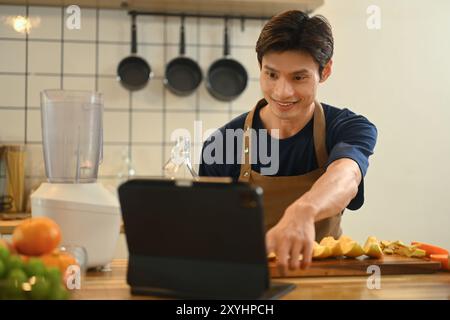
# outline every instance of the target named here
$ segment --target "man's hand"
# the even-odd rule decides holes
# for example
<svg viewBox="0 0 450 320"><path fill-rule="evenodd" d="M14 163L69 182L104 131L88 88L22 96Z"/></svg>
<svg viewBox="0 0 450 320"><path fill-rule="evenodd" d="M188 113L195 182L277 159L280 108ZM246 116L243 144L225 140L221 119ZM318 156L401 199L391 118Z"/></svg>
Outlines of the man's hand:
<svg viewBox="0 0 450 320"><path fill-rule="evenodd" d="M300 265L303 270L310 265L312 258L313 247L315 236L314 215L311 208L306 208L296 201L287 208L283 216L275 226L267 232L266 237L267 253L275 252L277 259L277 264L282 275L286 275L288 264L291 270L299 269ZM301 264L299 257L303 257Z"/></svg>

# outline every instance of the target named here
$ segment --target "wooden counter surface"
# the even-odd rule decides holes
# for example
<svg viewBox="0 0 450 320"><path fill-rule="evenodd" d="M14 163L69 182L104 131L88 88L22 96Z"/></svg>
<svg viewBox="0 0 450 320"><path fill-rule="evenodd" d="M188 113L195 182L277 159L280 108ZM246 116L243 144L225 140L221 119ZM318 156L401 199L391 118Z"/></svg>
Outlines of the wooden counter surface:
<svg viewBox="0 0 450 320"><path fill-rule="evenodd" d="M279 279L275 280L296 283L297 288L282 298L287 300L316 299L434 299L450 299L450 273L440 272L432 274L402 275L386 275L381 277L381 289L367 289L367 277L360 276L344 277L314 277ZM126 283L126 276L127 260L114 260L111 265L111 271L103 272L89 272L82 278L80 290L73 291L71 299L157 299L154 297L132 296Z"/></svg>

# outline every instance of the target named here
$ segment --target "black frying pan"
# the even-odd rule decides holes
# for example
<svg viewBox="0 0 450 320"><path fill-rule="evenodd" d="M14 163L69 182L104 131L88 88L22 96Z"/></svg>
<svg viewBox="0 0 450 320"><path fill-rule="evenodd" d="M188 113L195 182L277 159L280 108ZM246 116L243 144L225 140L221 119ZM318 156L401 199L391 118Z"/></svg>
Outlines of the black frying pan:
<svg viewBox="0 0 450 320"><path fill-rule="evenodd" d="M209 67L207 75L206 84L207 89L212 96L221 101L231 101L238 97L245 89L247 85L248 77L246 69L236 60L229 58L228 26L227 19L225 19L224 40L224 57L216 61Z"/></svg>
<svg viewBox="0 0 450 320"><path fill-rule="evenodd" d="M118 77L122 85L127 89L131 91L138 90L144 88L152 75L152 71L150 66L145 60L141 58L136 55L137 51L136 26L136 15L132 13L132 35L131 56L123 59L119 64L117 70Z"/></svg>
<svg viewBox="0 0 450 320"><path fill-rule="evenodd" d="M175 94L181 96L185 96L189 95L195 91L201 82L203 78L202 72L198 64L193 60L185 56L185 44L184 21L184 16L181 17L180 38L180 47L179 52L180 56L170 61L166 67L164 83L169 90Z"/></svg>

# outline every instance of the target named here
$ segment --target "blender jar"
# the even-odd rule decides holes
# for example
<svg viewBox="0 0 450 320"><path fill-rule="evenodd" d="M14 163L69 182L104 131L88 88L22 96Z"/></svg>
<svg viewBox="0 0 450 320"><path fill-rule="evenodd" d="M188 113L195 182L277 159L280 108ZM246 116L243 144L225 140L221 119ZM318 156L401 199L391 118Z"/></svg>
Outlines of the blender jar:
<svg viewBox="0 0 450 320"><path fill-rule="evenodd" d="M41 110L43 145L46 174L49 182L56 183L82 183L95 182L98 174L98 168L102 155L102 130L103 98L99 92L67 90L44 90L41 94Z"/></svg>

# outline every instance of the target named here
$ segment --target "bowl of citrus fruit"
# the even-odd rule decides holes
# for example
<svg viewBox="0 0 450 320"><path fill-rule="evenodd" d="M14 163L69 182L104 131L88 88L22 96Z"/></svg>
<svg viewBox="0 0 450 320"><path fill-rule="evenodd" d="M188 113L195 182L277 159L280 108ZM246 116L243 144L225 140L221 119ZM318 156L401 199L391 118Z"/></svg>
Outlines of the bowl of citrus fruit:
<svg viewBox="0 0 450 320"><path fill-rule="evenodd" d="M59 226L51 219L44 217L26 219L14 229L11 241L0 239L0 299L65 300L70 298L70 293L66 286L70 266L78 265L77 261L70 253L60 250L61 234Z"/></svg>

